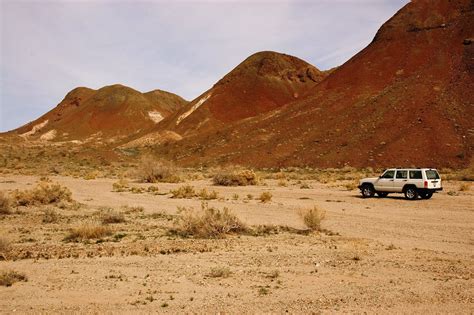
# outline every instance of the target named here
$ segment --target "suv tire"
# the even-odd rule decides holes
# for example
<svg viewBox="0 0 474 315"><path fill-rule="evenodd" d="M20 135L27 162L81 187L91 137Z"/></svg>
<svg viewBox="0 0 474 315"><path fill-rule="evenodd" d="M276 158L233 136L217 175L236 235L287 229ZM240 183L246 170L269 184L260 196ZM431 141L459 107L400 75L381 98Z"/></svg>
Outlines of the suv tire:
<svg viewBox="0 0 474 315"><path fill-rule="evenodd" d="M415 200L417 199L419 195L418 190L415 186L409 186L404 189L405 198L409 200Z"/></svg>
<svg viewBox="0 0 474 315"><path fill-rule="evenodd" d="M432 197L433 193L431 192L422 192L424 193L420 193L420 197L423 199L430 199Z"/></svg>
<svg viewBox="0 0 474 315"><path fill-rule="evenodd" d="M362 184L361 193L363 198L369 198L374 196L375 192L375 190L373 186L369 184L364 184L363 186Z"/></svg>
<svg viewBox="0 0 474 315"><path fill-rule="evenodd" d="M382 198L387 197L388 196L388 192L377 192L377 195Z"/></svg>

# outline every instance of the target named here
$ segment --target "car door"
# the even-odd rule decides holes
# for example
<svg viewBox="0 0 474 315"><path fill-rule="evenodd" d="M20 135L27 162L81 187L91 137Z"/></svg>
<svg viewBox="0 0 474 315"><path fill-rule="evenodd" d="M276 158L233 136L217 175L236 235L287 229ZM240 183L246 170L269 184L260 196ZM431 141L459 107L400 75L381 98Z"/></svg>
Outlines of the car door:
<svg viewBox="0 0 474 315"><path fill-rule="evenodd" d="M408 170L397 170L395 176L395 178L393 184L393 191L396 192L402 192L403 188L408 181Z"/></svg>
<svg viewBox="0 0 474 315"><path fill-rule="evenodd" d="M393 187L395 172L395 170L387 170L382 174L376 182L374 186L377 191L382 191L389 192L393 191Z"/></svg>
<svg viewBox="0 0 474 315"><path fill-rule="evenodd" d="M423 179L422 170L409 170L409 174L410 184L414 184L416 187L421 188L423 187Z"/></svg>

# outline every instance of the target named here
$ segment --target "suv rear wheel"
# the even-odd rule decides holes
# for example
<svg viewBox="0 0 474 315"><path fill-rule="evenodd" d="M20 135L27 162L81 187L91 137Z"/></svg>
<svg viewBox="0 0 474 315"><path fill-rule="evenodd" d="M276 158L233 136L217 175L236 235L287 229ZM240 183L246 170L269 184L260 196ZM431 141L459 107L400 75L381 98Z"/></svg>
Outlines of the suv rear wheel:
<svg viewBox="0 0 474 315"><path fill-rule="evenodd" d="M404 189L404 192L406 199L411 200L416 200L418 197L418 191L416 187L414 186L409 186Z"/></svg>
<svg viewBox="0 0 474 315"><path fill-rule="evenodd" d="M374 196L375 192L375 191L372 185L367 184L363 184L361 188L361 193L363 198L369 198Z"/></svg>

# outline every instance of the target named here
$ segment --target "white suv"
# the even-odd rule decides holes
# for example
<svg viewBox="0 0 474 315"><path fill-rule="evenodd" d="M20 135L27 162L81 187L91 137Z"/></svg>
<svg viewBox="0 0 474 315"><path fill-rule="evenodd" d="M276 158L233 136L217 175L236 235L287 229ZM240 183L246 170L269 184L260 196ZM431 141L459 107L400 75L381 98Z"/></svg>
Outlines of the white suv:
<svg viewBox="0 0 474 315"><path fill-rule="evenodd" d="M358 188L359 188L363 197L366 198L373 197L376 192L379 197L385 197L390 193L404 193L406 198L410 200L416 200L419 196L423 199L427 199L431 198L434 192L442 190L442 186L441 179L436 169L420 168L413 169L409 168L405 169L399 168L394 169L387 169L382 175L377 178L367 178L360 180Z"/></svg>

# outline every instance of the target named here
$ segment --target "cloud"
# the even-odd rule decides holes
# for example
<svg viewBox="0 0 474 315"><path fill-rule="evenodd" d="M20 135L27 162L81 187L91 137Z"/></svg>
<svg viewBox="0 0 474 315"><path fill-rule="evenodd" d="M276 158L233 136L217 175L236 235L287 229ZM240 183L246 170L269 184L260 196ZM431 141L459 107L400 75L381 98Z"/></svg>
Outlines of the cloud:
<svg viewBox="0 0 474 315"><path fill-rule="evenodd" d="M96 88L116 83L125 84L141 91L147 91L157 88L176 93L188 99L197 97L252 53L263 50L273 50L297 56L322 69L326 69L342 64L370 42L381 24L405 4L407 0L285 1L130 1L26 1L0 0L1 35L0 132L12 129L36 118L58 104L67 92L77 86Z"/></svg>

